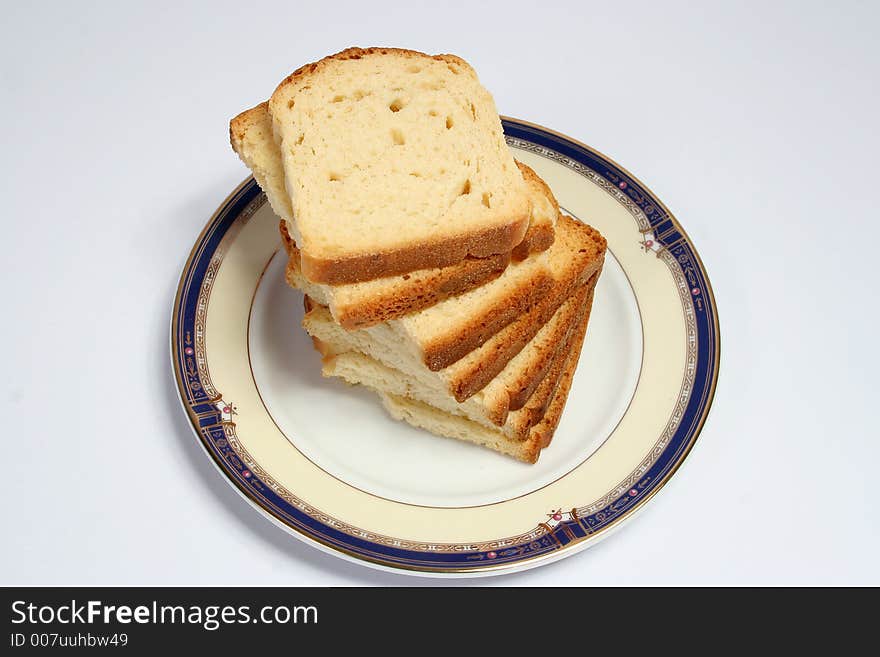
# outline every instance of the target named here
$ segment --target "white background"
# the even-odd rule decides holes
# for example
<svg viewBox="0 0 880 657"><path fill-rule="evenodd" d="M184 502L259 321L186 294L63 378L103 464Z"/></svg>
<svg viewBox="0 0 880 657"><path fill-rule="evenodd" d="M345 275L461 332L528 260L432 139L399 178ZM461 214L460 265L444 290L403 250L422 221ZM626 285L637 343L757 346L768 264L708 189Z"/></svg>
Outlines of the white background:
<svg viewBox="0 0 880 657"><path fill-rule="evenodd" d="M716 400L702 436L682 470L637 519L597 547L547 567L504 577L468 581L496 585L703 584L880 584L880 512L875 475L880 460L877 385L878 137L878 3L684 2L323 2L263 4L239 1L222 3L6 3L0 33L0 102L2 197L3 364L0 399L3 426L1 584L223 584L324 585L435 584L342 561L298 542L254 513L214 470L187 426L169 370L168 320L178 276L193 241L216 207L247 173L227 144L228 119L265 96L295 67L351 45L389 45L460 54L474 65L503 113L554 128L605 152L644 181L681 220L705 261L716 294L722 329L721 375Z"/></svg>

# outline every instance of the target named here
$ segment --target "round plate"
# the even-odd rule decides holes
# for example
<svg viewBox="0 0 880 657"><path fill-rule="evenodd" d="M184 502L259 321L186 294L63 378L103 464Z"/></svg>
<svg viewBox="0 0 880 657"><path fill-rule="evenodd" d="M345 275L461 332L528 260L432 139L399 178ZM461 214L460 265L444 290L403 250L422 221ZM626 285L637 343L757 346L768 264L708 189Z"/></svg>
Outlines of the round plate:
<svg viewBox="0 0 880 657"><path fill-rule="evenodd" d="M390 419L370 392L321 377L320 359L301 327L302 294L284 284L285 259L274 214L252 178L239 186L214 215L198 239L184 269L174 304L171 337L173 368L183 404L200 441L222 473L256 508L305 541L334 553L382 567L439 574L479 574L511 571L546 563L591 545L634 514L675 472L695 442L711 404L718 374L719 332L714 300L706 272L691 242L671 213L644 185L610 159L565 136L520 120L504 119L504 130L516 158L531 166L551 186L564 211L596 227L608 240L606 263L597 287L587 337L564 415L553 440L533 466L463 442L437 437Z"/></svg>

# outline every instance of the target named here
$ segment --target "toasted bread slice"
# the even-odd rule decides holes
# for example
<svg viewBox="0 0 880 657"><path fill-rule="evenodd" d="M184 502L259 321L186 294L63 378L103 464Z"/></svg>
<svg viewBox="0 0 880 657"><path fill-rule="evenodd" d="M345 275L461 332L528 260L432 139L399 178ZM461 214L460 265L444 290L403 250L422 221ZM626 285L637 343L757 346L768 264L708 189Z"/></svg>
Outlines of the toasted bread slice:
<svg viewBox="0 0 880 657"><path fill-rule="evenodd" d="M240 158L251 170L257 183L266 195L271 207L278 217L288 222L293 222L293 211L286 191L283 167L279 149L274 140L271 119L268 113L268 102L264 102L239 114L230 121L230 143ZM558 203L546 183L529 167L524 163L514 160L528 188L531 203L529 226L523 240L512 252L516 259L523 259L529 255L549 248L554 238L554 230L559 211ZM290 240L289 231L285 225L283 230Z"/></svg>
<svg viewBox="0 0 880 657"><path fill-rule="evenodd" d="M576 367L585 338L591 314L595 288L594 284L590 286L585 306L585 310L567 337L564 346L556 355L547 374L523 407L512 413L508 421L511 426L512 434L517 437L529 437L537 433L542 436L542 447L548 445L554 432L548 430L548 426L540 424L549 412L552 417L555 413L551 412L551 405L560 401L556 391L563 390L560 403L564 406L575 367L568 367L572 357ZM557 413L561 414L561 406Z"/></svg>
<svg viewBox="0 0 880 657"><path fill-rule="evenodd" d="M356 282L457 263L467 256L485 257L510 251L522 241L528 227L530 206L526 184L506 145L494 101L468 64L453 55L430 56L413 51L384 48L352 48L295 71L278 86L268 102L274 137L281 154L285 182L293 216L289 231L302 252L302 274L311 282L337 284Z"/></svg>
<svg viewBox="0 0 880 657"><path fill-rule="evenodd" d="M293 213L285 185L284 172L279 148L275 142L267 102L263 102L252 108L242 112L230 121L230 143L240 158L251 170L257 183L266 195L271 207L279 218L292 223ZM529 226L523 239L512 252L516 259L523 259L530 254L546 250L553 243L555 226L559 211L558 202L545 182L529 167L524 163L514 160L529 190L531 204ZM282 232L293 242L289 235L289 229L285 226Z"/></svg>

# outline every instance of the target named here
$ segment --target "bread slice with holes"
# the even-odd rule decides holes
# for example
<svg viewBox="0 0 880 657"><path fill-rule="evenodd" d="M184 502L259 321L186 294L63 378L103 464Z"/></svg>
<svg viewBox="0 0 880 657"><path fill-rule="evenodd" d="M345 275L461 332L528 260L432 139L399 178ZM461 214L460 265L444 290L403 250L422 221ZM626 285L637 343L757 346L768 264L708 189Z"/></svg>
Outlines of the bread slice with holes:
<svg viewBox="0 0 880 657"><path fill-rule="evenodd" d="M478 289L409 316L357 330L347 331L335 322L327 309L306 315L302 325L309 334L331 345L339 345L343 351L361 352L388 366L401 370L412 376L423 376L429 369L441 380L445 388L457 401L462 402L481 390L505 368L537 334L575 290L600 272L604 261L605 241L597 231L563 214L558 221L556 239L550 249L521 263L512 263L501 277ZM473 332L482 326L491 324L492 315L507 311L511 304L503 299L515 299L514 291L503 287L507 278L537 258L546 258L552 273L550 282L528 307L516 312L504 326L472 346ZM288 276L291 283L301 288L318 303L326 307L326 299L319 298L323 287L310 285L288 267ZM455 345L455 353L467 350L460 358L436 358L450 353L431 349L430 344L447 343ZM486 299L498 299L496 313ZM497 291L486 290L497 285Z"/></svg>
<svg viewBox="0 0 880 657"><path fill-rule="evenodd" d="M554 364L566 351L575 328L589 312L595 278L588 285L583 286L564 303L550 320L529 343L485 388L461 403L457 402L436 375L425 370L408 373L383 364L360 352L344 351L345 346L316 339L315 345L324 356L322 374L340 378L351 384L360 384L379 392L386 392L418 400L450 413L464 416L488 428L499 429L511 439L524 440L530 428L543 412L535 416L535 411L543 407L552 393L552 389L544 389L543 398L535 399L533 394L553 368Z"/></svg>
<svg viewBox="0 0 880 657"><path fill-rule="evenodd" d="M498 276L508 264L511 255L520 261L532 253L544 251L552 244L559 207L548 186L527 164L516 163L526 183L530 200L529 226L523 240L511 254L504 253L482 258L469 257L446 267L421 269L407 274L380 278L366 282L328 286L326 293L331 311L338 322L349 329L362 327L404 315L429 306L478 286ZM266 102L236 116L230 123L230 140L234 150L250 169L274 211L281 219L280 230L285 247L290 257L302 258L290 234L289 227L293 216L290 201L286 193L280 152L274 140Z"/></svg>
<svg viewBox="0 0 880 657"><path fill-rule="evenodd" d="M283 167L279 149L274 140L271 118L268 113L268 103L264 102L239 114L230 121L230 143L240 158L251 170L257 183L264 192L276 216L290 223L294 220L290 201L286 191ZM517 259L522 259L533 253L548 249L553 242L555 225L559 212L558 203L546 183L527 164L514 160L528 188L531 204L529 225L523 240L512 252ZM289 236L289 229L285 226L282 231Z"/></svg>
<svg viewBox="0 0 880 657"><path fill-rule="evenodd" d="M468 256L482 257L511 252L522 240L528 227L530 206L526 184L506 144L494 101L467 62L450 55L430 56L419 52L387 48L352 48L296 70L277 87L268 102L274 139L279 149L292 218L290 232L302 254L302 274L311 282L333 284L351 283L457 263Z"/></svg>
<svg viewBox="0 0 880 657"><path fill-rule="evenodd" d="M501 430L483 425L459 414L454 414L417 400L389 392L378 392L383 405L392 417L441 436L452 438L491 449L529 464L536 463L542 450L550 445L560 421L567 401L582 349L589 318L588 314L575 329L573 338L564 355L557 364L559 375L549 374L540 386L549 390L549 398L537 419L532 414L527 421L532 422L524 440L512 440ZM526 413L525 408L516 414ZM540 389L533 396L538 397Z"/></svg>

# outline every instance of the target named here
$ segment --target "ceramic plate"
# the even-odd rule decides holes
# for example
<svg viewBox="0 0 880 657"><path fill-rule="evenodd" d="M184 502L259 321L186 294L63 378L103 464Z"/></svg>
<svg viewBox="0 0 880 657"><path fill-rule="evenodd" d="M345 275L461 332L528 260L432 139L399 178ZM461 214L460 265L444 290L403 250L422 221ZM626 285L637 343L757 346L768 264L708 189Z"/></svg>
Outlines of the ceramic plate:
<svg viewBox="0 0 880 657"><path fill-rule="evenodd" d="M565 412L551 445L532 466L466 443L438 437L391 420L371 392L320 377L320 359L301 327L302 294L284 284L285 259L274 214L253 179L245 182L224 202L197 240L183 272L174 304L171 335L173 367L182 402L202 445L222 473L256 508L301 539L338 555L386 568L440 574L500 573L540 565L574 553L609 534L649 500L681 464L696 440L711 404L718 374L719 338L716 310L707 275L692 243L669 211L643 184L611 160L577 141L520 120L504 119L505 132L516 157L536 170L551 186L564 211L596 227L608 240L607 258L596 292L588 333Z"/></svg>

